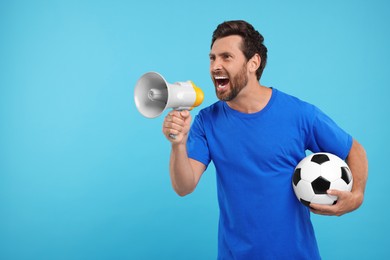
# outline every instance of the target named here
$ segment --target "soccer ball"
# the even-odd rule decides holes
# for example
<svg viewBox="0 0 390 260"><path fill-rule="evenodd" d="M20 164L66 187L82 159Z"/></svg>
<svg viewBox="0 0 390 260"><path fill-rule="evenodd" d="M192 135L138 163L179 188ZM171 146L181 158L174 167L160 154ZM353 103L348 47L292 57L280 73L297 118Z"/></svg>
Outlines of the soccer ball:
<svg viewBox="0 0 390 260"><path fill-rule="evenodd" d="M352 174L347 164L341 159L335 155L328 153L314 153L301 160L295 169L292 180L292 184L295 194L300 202L308 207L310 203L332 205L336 204L338 197L326 194L328 189L333 189L345 191L351 191L353 182Z"/></svg>

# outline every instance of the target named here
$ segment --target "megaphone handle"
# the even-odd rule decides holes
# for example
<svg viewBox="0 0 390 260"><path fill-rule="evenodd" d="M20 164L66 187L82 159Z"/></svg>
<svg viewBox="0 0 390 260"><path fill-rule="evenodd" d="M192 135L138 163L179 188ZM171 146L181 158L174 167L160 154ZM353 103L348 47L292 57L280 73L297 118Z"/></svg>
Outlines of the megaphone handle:
<svg viewBox="0 0 390 260"><path fill-rule="evenodd" d="M169 137L174 140L175 140L177 135L173 134L169 134Z"/></svg>
<svg viewBox="0 0 390 260"><path fill-rule="evenodd" d="M188 110L190 109L180 108L174 108L176 109L172 109L176 111L181 111ZM175 140L177 135L175 134L169 134L169 137L174 140Z"/></svg>

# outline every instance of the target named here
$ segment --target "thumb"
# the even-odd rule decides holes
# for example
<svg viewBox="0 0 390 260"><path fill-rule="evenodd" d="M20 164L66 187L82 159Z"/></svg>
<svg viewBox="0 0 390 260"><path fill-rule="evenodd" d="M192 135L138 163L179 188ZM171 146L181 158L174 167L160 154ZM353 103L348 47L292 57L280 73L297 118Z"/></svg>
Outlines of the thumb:
<svg viewBox="0 0 390 260"><path fill-rule="evenodd" d="M190 114L188 110L184 110L180 112L180 115L184 118L190 117L189 116Z"/></svg>
<svg viewBox="0 0 390 260"><path fill-rule="evenodd" d="M327 191L327 194L332 196L336 196L339 197L344 195L343 191L332 189L331 189Z"/></svg>

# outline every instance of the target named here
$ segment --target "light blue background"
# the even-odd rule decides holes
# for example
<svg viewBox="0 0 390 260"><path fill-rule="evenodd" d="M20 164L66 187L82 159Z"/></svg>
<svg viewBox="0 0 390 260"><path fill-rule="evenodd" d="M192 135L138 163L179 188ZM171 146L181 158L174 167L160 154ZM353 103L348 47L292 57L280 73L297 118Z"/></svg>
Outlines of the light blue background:
<svg viewBox="0 0 390 260"><path fill-rule="evenodd" d="M318 106L365 146L370 162L370 175L364 205L357 211L342 217L312 216L323 259L390 259L388 239L390 231L389 190L389 115L390 110L389 47L390 6L388 1L369 0L365 1L203 1L87 1L83 0L37 1L1 0L0 5L0 259L215 259L216 253L218 212L216 198L214 166L210 166L194 193L184 198L179 197L171 190L168 168L170 146L161 133L162 117L154 120L143 118L136 110L133 99L134 86L139 76L148 71L159 71L170 82L192 80L204 90L206 97L202 107L212 104L216 99L208 71L208 57L211 35L217 24L225 20L244 19L250 22L264 35L269 51L269 60L261 83L295 95Z"/></svg>

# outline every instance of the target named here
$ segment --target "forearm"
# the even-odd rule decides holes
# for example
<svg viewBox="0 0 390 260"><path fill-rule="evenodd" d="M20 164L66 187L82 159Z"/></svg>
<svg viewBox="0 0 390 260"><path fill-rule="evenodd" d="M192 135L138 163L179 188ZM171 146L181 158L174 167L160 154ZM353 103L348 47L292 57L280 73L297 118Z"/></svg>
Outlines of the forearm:
<svg viewBox="0 0 390 260"><path fill-rule="evenodd" d="M189 159L187 155L187 150L185 144L178 144L176 145L172 145L171 155L170 162L170 175L173 188L178 195L184 196L190 193L196 188L197 182Z"/></svg>
<svg viewBox="0 0 390 260"><path fill-rule="evenodd" d="M364 148L356 141L354 139L353 145L349 154L346 160L352 173L353 177L353 183L352 192L356 197L357 208L361 205L363 201L365 188L368 176L368 162Z"/></svg>
<svg viewBox="0 0 390 260"><path fill-rule="evenodd" d="M355 210L360 207L363 202L365 188L368 176L368 162L364 148L354 139L352 147L346 160L352 173L353 177L353 186L351 192L334 190L328 190L328 195L334 196L338 197L338 201L335 205L331 205L311 204L311 211L317 214L325 215L329 215L340 216L344 214Z"/></svg>

